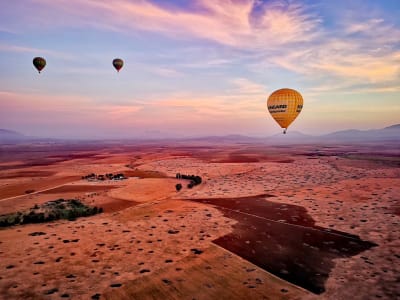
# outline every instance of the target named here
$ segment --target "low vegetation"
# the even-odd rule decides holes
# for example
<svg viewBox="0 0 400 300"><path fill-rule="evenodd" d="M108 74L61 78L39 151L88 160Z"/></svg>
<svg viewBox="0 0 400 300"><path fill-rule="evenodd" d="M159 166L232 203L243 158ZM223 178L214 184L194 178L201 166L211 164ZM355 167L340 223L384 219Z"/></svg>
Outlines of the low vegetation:
<svg viewBox="0 0 400 300"><path fill-rule="evenodd" d="M177 183L175 187L177 191L180 191L182 188L182 184L178 183L178 185Z"/></svg>
<svg viewBox="0 0 400 300"><path fill-rule="evenodd" d="M191 189L192 188L197 185L201 184L202 180L203 179L199 176L193 175L186 175L178 173L176 175L177 180L178 179L186 179L190 180L190 183L186 186ZM179 191L177 187L175 188Z"/></svg>
<svg viewBox="0 0 400 300"><path fill-rule="evenodd" d="M50 201L40 205L36 205L28 210L2 215L0 215L0 227L5 227L9 226L36 223L42 223L61 219L74 220L79 217L84 217L93 215L104 212L102 208L88 206L75 199L68 200L58 199L59 200Z"/></svg>

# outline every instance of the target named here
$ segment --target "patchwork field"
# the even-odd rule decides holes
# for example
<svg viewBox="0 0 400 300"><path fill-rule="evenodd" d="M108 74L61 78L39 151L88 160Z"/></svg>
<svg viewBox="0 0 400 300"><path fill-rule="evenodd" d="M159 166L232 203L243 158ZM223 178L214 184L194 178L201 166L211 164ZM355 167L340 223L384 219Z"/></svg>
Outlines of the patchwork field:
<svg viewBox="0 0 400 300"><path fill-rule="evenodd" d="M23 211L56 199L76 199L90 206L102 207L104 212L88 217L0 228L0 299L294 299L400 299L400 148L398 144L382 146L373 145L318 145L272 146L247 144L197 145L181 142L173 144L37 144L0 146L0 215ZM81 177L91 174L124 173L126 180L88 180ZM201 176L202 182L192 188L187 187L189 180L176 178L176 173ZM179 182L183 187L179 192L175 187Z"/></svg>

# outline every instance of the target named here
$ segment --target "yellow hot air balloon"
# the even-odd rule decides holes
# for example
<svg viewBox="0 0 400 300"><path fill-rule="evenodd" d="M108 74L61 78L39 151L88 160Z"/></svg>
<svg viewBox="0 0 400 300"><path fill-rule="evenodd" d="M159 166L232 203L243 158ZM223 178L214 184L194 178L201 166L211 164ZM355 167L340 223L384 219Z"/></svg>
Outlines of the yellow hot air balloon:
<svg viewBox="0 0 400 300"><path fill-rule="evenodd" d="M285 88L274 91L270 96L267 101L268 110L277 123L283 128L285 133L290 124L294 121L301 111L303 106L303 99L300 93L292 89Z"/></svg>

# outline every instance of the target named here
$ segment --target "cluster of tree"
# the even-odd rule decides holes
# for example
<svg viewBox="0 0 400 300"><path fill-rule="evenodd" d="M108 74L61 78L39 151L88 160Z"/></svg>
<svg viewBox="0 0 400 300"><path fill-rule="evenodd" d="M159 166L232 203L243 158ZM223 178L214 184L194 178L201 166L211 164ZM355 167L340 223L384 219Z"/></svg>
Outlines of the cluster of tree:
<svg viewBox="0 0 400 300"><path fill-rule="evenodd" d="M177 179L185 179L190 180L189 184L186 186L189 188L191 188L197 185L201 184L202 180L203 179L199 176L193 175L188 175L177 173L176 176ZM181 183L176 185L176 190L179 191L182 187Z"/></svg>
<svg viewBox="0 0 400 300"><path fill-rule="evenodd" d="M70 200L59 199L54 201L50 201L41 205L36 205L27 211L13 213L0 216L0 227L11 226L21 224L40 223L63 219L74 220L79 217L84 217L93 215L104 212L102 208L87 206L78 200L74 199Z"/></svg>
<svg viewBox="0 0 400 300"><path fill-rule="evenodd" d="M97 175L97 174L92 173L85 176L82 176L82 179L85 179L90 181L93 180L97 180L101 181L108 180L120 180L127 179L127 177L125 177L123 173L113 174L112 173L102 174Z"/></svg>

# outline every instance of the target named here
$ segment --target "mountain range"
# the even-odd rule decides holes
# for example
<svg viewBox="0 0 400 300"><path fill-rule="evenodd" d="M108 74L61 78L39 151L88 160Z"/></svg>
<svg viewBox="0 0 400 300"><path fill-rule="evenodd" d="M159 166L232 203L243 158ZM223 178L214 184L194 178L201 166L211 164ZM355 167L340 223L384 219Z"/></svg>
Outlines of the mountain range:
<svg viewBox="0 0 400 300"><path fill-rule="evenodd" d="M288 131L287 134L278 134L262 138L252 137L241 135L209 136L193 138L178 139L166 138L162 141L169 141L186 142L184 141L203 143L253 143L276 144L299 144L322 143L351 143L374 142L395 141L400 143L400 124L390 126L381 129L365 130L358 130L352 129L335 132L323 135L316 136L304 134L296 131ZM66 140L47 138L40 138L30 137L15 131L4 129L0 129L0 144L10 144L28 142L39 142L66 141ZM156 141L156 139L133 139L133 141Z"/></svg>
<svg viewBox="0 0 400 300"><path fill-rule="evenodd" d="M0 129L0 143L3 142L14 141L18 141L26 139L27 137L22 134L15 131L4 129Z"/></svg>

